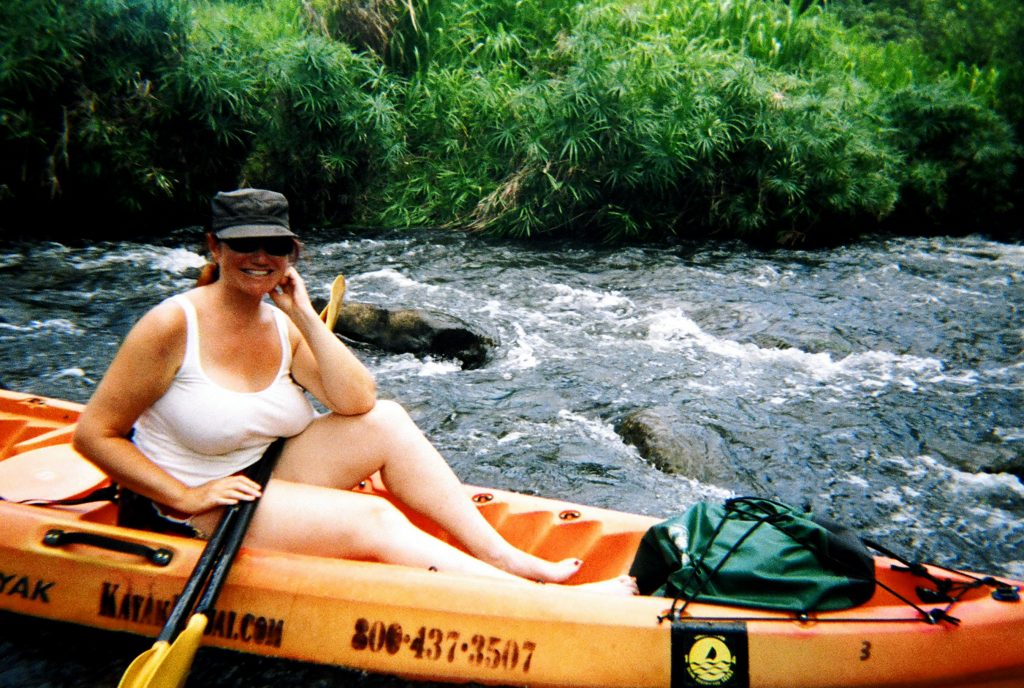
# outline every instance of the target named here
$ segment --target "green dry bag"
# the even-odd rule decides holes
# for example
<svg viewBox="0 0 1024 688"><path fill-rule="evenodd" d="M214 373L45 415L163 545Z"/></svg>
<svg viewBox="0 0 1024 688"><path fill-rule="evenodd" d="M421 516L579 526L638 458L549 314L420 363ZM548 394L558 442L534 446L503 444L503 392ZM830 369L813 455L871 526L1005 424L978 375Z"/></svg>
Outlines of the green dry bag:
<svg viewBox="0 0 1024 688"><path fill-rule="evenodd" d="M751 497L729 499L723 504L700 502L678 516L651 527L642 539L630 572L637 580L641 593L704 602L806 613L818 610L837 610L856 606L871 598L875 588L874 560L855 532L777 501Z"/></svg>

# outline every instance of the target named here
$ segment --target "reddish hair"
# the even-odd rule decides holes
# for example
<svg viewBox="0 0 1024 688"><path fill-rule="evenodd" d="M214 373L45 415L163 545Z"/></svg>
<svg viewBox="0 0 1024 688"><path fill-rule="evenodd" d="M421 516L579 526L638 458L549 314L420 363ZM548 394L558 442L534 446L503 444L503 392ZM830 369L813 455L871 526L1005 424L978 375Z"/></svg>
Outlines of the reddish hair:
<svg viewBox="0 0 1024 688"><path fill-rule="evenodd" d="M198 287L207 285L217 281L219 277L219 265L216 263L211 261L204 265L197 279L196 286Z"/></svg>

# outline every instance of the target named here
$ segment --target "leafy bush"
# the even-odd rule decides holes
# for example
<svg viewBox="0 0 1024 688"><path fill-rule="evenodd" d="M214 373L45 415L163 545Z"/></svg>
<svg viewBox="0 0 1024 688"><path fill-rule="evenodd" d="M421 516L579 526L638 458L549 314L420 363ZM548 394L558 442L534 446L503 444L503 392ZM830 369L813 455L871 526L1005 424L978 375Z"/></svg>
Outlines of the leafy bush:
<svg viewBox="0 0 1024 688"><path fill-rule="evenodd" d="M914 74L916 79L882 80L891 95L897 142L910 158L899 211L893 215L891 225L917 224L925 231L987 231L1000 235L1021 235L1021 213L1024 206L1024 167L1019 143L1024 140L1024 17L1018 0L980 0L968 4L955 0L830 0L828 10L854 31L869 38L876 55L883 54L890 68L875 68L879 74L895 69Z"/></svg>
<svg viewBox="0 0 1024 688"><path fill-rule="evenodd" d="M196 147L190 157L221 169L211 171L210 177L223 180L217 186L258 185L279 189L290 197L297 218L320 222L344 219L360 180L393 163L401 154L401 121L390 96L393 85L383 79L379 61L352 53L352 49L307 25L300 11L280 3L261 7L212 4L198 14L182 65L173 75L182 100L190 98L190 128L206 150ZM216 159L208 151L218 151Z"/></svg>
<svg viewBox="0 0 1024 688"><path fill-rule="evenodd" d="M401 124L391 93L396 85L383 79L379 61L354 54L349 47L326 36L290 3L188 3L184 0L87 0L80 2L14 0L4 5L2 68L0 72L0 136L7 152L0 182L15 223L41 206L66 210L69 215L92 214L129 225L154 214L173 224L205 217L205 200L216 190L250 183L280 188L291 196L297 217L318 221L342 220L362 181L401 155Z"/></svg>
<svg viewBox="0 0 1024 688"><path fill-rule="evenodd" d="M1020 160L1021 151L1014 141L1010 125L993 111L964 96L964 91L950 80L921 86L910 86L894 92L888 100L889 118L901 125L893 131L894 142L907 158L902 180L900 208L894 219L905 226L915 222L921 231L955 228L962 232L987 231L1012 209L1013 183L1016 163Z"/></svg>
<svg viewBox="0 0 1024 688"><path fill-rule="evenodd" d="M39 205L59 199L78 207L103 207L108 216L139 210L172 194L178 169L168 160L160 141L160 128L168 116L168 104L158 97L163 77L178 57L184 28L184 3L180 0L83 0L76 2L9 0L0 9L0 137L5 154L0 173L2 199L35 216ZM109 192L111 188L119 189L114 199Z"/></svg>
<svg viewBox="0 0 1024 688"><path fill-rule="evenodd" d="M276 187L290 195L298 222L449 226L523 237L543 235L635 240L675 236L742 236L753 241L826 244L885 226L905 231L973 231L1019 220L1021 151L1012 126L1019 128L1022 26L1012 0L980 0L969 13L953 0L833 0L823 3L770 0L535 0L216 0L11 0L0 7L0 202L5 210L55 207L132 219L157 215L168 223L205 217L205 200L217 189L246 184Z"/></svg>
<svg viewBox="0 0 1024 688"><path fill-rule="evenodd" d="M409 168L423 192L415 206L444 209L438 220L515 236L557 233L582 234L604 239L647 238L668 234L739 234L753 238L800 240L823 219L851 224L860 217L880 218L893 209L899 187L897 176L899 157L888 140L877 95L840 71L805 72L806 61L827 58L816 45L836 27L819 25L817 13L803 21L788 5L750 1L727 8L711 2L685 4L649 2L625 13L617 2L577 9L573 28L534 60L553 71L526 71L506 60L485 59L473 70L435 70L435 74L459 75L459 85L439 90L437 78L423 77L427 94L445 93L438 118L413 105L409 120L422 134L412 148L426 151ZM443 194L433 204L427 186L442 176L429 168L442 159L446 170L485 175L459 193ZM389 218L411 203L407 192L392 199ZM466 217L466 210L478 188L487 192ZM410 189L405 177L397 186Z"/></svg>

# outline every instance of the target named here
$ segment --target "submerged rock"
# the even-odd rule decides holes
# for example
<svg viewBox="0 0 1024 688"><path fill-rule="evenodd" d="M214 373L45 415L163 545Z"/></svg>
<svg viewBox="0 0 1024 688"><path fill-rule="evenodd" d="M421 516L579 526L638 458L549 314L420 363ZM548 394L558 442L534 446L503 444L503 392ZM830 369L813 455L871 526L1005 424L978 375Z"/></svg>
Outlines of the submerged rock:
<svg viewBox="0 0 1024 688"><path fill-rule="evenodd" d="M712 429L687 422L673 409L660 407L632 412L618 425L617 431L626 442L636 446L641 456L666 473L683 475L704 482L727 487L737 487L743 482L733 468L730 453L724 439Z"/></svg>
<svg viewBox="0 0 1024 688"><path fill-rule="evenodd" d="M988 473L992 474L1007 473L1015 476L1024 483L1024 448L1018 440L1007 441L997 431L991 431L987 434L977 439L969 452L958 451L957 445L939 436L926 437L924 449L937 454L949 464L961 470L973 473Z"/></svg>
<svg viewBox="0 0 1024 688"><path fill-rule="evenodd" d="M390 309L362 303L343 303L333 329L336 333L357 343L367 344L392 353L410 353L420 356L428 355L459 360L465 369L475 369L485 364L490 351L496 344L494 339L472 330L469 325L454 316L415 309Z"/></svg>

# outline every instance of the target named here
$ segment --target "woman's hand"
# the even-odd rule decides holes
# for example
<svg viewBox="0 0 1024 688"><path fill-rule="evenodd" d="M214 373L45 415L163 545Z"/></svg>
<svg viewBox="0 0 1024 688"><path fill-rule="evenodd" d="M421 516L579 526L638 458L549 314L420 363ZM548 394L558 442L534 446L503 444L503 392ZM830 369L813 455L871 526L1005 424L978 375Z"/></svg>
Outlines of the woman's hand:
<svg viewBox="0 0 1024 688"><path fill-rule="evenodd" d="M181 498L172 506L185 513L194 515L199 514L214 508L234 505L241 501L253 501L261 496L260 485L243 475L232 475L194 487L187 488Z"/></svg>
<svg viewBox="0 0 1024 688"><path fill-rule="evenodd" d="M304 281L294 266L290 266L286 271L284 276L275 288L269 292L270 299L284 312L294 320L298 312L306 309L313 311L313 307L305 285Z"/></svg>
<svg viewBox="0 0 1024 688"><path fill-rule="evenodd" d="M304 282L294 267L290 267L275 289L269 292L271 299L291 320L290 341L293 347L291 374L295 381L331 410L342 415L356 415L368 412L376 402L376 386L372 374L326 325L313 307Z"/></svg>

